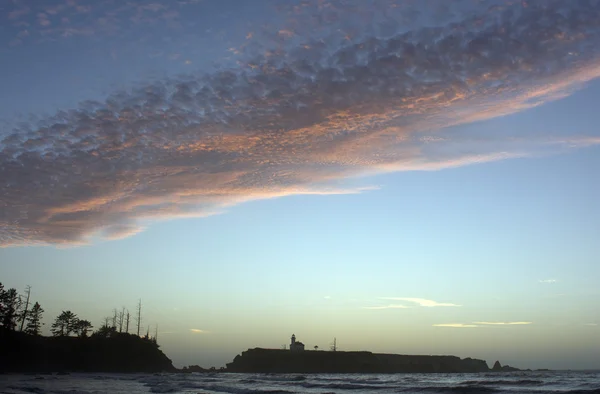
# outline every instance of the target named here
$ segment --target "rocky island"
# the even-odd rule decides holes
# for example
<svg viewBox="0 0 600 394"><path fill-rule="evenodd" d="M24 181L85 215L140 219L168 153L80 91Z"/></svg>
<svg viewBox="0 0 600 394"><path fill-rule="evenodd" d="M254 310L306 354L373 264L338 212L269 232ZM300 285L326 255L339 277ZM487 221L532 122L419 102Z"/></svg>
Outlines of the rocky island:
<svg viewBox="0 0 600 394"><path fill-rule="evenodd" d="M334 351L305 351L304 343L296 341L296 336L292 335L289 349L270 349L258 348L250 349L235 357L233 362L227 364L226 372L255 373L456 373L499 372L514 371L518 369L507 366L502 367L498 361L491 370L484 360L444 355L407 355L374 353L366 351Z"/></svg>
<svg viewBox="0 0 600 394"><path fill-rule="evenodd" d="M227 364L227 372L268 373L455 373L486 372L491 371L485 361L471 358L461 359L455 356L444 356L380 354L364 351L309 351L293 352L288 350L255 348L250 349L235 357L232 363Z"/></svg>

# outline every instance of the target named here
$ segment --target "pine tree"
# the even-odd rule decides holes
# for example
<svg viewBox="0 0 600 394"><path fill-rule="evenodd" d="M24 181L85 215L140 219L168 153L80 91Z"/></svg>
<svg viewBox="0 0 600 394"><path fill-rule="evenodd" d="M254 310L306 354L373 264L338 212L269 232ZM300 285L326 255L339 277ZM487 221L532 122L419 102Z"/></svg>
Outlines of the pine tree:
<svg viewBox="0 0 600 394"><path fill-rule="evenodd" d="M92 336L101 337L103 338L112 337L116 335L116 330L108 324L103 324L97 331L92 334Z"/></svg>
<svg viewBox="0 0 600 394"><path fill-rule="evenodd" d="M1 326L4 317L5 309L4 302L5 292L3 284L0 281L0 324Z"/></svg>
<svg viewBox="0 0 600 394"><path fill-rule="evenodd" d="M68 336L72 333L76 333L79 321L79 320L76 314L72 313L71 311L67 311L66 313L67 315L66 320L67 318L66 335Z"/></svg>
<svg viewBox="0 0 600 394"><path fill-rule="evenodd" d="M58 316L52 325L51 328L51 332L53 336L65 336L66 328L66 322Z"/></svg>
<svg viewBox="0 0 600 394"><path fill-rule="evenodd" d="M26 323L25 333L32 335L40 335L41 331L41 327L43 324L41 320L44 310L37 301L27 315L26 319L27 325Z"/></svg>
<svg viewBox="0 0 600 394"><path fill-rule="evenodd" d="M54 336L68 336L72 333L76 332L77 325L79 320L74 312L68 311L63 311L55 320L52 326L51 331Z"/></svg>
<svg viewBox="0 0 600 394"><path fill-rule="evenodd" d="M87 320L78 320L75 327L75 331L78 335L78 336L82 338L86 338L88 336L88 332L93 328L92 324Z"/></svg>
<svg viewBox="0 0 600 394"><path fill-rule="evenodd" d="M6 329L11 330L15 330L17 324L17 320L19 315L18 312L20 304L20 300L16 289L12 288L6 291L2 289L0 293L0 324Z"/></svg>

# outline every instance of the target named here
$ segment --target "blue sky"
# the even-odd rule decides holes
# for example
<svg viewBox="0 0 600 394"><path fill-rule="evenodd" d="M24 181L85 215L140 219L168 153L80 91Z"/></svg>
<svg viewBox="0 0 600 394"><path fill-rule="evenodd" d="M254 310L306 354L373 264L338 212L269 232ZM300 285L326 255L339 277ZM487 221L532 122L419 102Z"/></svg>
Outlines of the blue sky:
<svg viewBox="0 0 600 394"><path fill-rule="evenodd" d="M32 297L44 306L46 327L61 310L69 309L99 326L115 307L133 309L142 298L145 326L158 324L161 347L179 365L222 366L247 347L282 347L293 333L307 345L327 348L336 336L340 349L468 356L533 368L600 368L598 267L600 138L596 105L600 92L597 40L600 8L589 2L516 2L403 2L310 2L196 2L48 2L17 1L5 6L0 41L0 197L0 281L8 287L32 286Z"/></svg>

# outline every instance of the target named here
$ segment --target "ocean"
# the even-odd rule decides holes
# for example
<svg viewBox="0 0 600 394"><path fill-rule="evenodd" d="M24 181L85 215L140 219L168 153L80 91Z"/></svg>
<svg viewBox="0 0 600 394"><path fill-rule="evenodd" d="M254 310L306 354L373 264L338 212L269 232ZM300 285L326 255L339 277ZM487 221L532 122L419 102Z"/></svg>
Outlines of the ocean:
<svg viewBox="0 0 600 394"><path fill-rule="evenodd" d="M541 393L600 394L600 371L590 372L580 371L492 373L466 374L231 374L227 373L189 374L82 374L60 375L0 375L0 393L58 393L62 394L93 393L230 393L241 394L278 393L336 393L340 394L387 393Z"/></svg>

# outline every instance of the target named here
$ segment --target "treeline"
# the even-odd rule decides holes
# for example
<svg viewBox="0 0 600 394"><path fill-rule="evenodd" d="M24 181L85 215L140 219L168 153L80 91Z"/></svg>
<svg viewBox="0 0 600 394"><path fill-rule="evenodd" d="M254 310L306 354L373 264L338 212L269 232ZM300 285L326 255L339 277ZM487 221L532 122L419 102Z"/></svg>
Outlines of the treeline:
<svg viewBox="0 0 600 394"><path fill-rule="evenodd" d="M44 310L38 302L30 304L31 288L27 287L24 296L20 295L15 288L5 289L2 283L0 283L0 329L7 331L19 331L32 336L40 336L42 332ZM80 318L68 309L56 317L50 328L51 336L60 337L66 337L75 336L83 338L89 337L94 325L88 320ZM113 309L113 316L105 317L101 326L90 335L93 337L113 337L119 334L130 334L130 312L123 306L120 311ZM136 324L131 334L135 334L139 337L157 343L158 330L156 325L154 337L150 335L150 329L148 325L145 335L140 335L142 319L141 311L142 307L141 300L139 300L136 310L135 320Z"/></svg>
<svg viewBox="0 0 600 394"><path fill-rule="evenodd" d="M12 288L6 290L1 282L0 284L0 327L6 330L12 331L16 331L18 325L20 330L32 335L40 335L42 323L41 320L44 310L37 301L29 311L30 288L28 287L26 291L28 300L24 303L21 296L18 293L16 289Z"/></svg>
<svg viewBox="0 0 600 394"><path fill-rule="evenodd" d="M55 317L49 328L50 336L42 335L44 309L38 302L30 302L32 290L29 286L22 296L14 288L6 289L0 282L0 373L44 372L150 372L175 371L171 361L160 349L157 343L157 335L151 338L148 326L145 336L139 335L142 328L141 301L137 304L137 313L132 317L124 307L119 311L113 310L112 316L105 318L97 330L93 331L92 323L69 310L65 310ZM130 320L135 320L135 325L130 325Z"/></svg>

